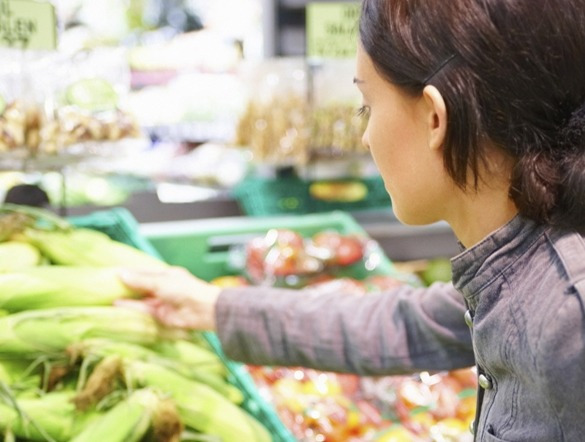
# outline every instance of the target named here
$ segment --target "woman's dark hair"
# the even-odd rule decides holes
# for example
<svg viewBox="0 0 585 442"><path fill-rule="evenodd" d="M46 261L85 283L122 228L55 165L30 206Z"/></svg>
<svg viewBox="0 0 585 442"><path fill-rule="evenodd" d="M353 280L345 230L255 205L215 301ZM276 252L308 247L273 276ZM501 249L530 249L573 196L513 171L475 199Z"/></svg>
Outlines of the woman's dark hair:
<svg viewBox="0 0 585 442"><path fill-rule="evenodd" d="M466 188L470 171L476 188L480 178L480 166L485 160L484 141L488 140L508 153L515 161L510 190L510 195L521 214L536 221L585 232L585 0L364 0L360 22L360 41L379 73L390 82L413 94L420 94L427 84L433 84L441 93L447 105L448 123L444 153L445 168L458 186Z"/></svg>

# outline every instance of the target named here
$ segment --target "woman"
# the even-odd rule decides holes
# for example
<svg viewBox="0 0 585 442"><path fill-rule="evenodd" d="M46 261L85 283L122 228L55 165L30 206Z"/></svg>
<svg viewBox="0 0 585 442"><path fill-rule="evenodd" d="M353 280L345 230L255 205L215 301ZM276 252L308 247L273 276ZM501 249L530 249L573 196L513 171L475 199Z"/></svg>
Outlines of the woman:
<svg viewBox="0 0 585 442"><path fill-rule="evenodd" d="M476 441L578 441L585 432L585 249L585 0L451 0L447 2L415 0L364 0L361 18L356 78L369 119L364 138L384 180L397 217L406 224L426 224L445 219L461 242L462 252L452 259L453 284L436 284L427 289L399 288L380 296L364 297L310 293L301 301L286 290L249 288L216 289L178 269L162 274L127 274L126 283L153 296L148 302L154 314L167 325L216 330L228 357L251 363L297 365L364 374L389 374L477 365L480 385L475 430Z"/></svg>

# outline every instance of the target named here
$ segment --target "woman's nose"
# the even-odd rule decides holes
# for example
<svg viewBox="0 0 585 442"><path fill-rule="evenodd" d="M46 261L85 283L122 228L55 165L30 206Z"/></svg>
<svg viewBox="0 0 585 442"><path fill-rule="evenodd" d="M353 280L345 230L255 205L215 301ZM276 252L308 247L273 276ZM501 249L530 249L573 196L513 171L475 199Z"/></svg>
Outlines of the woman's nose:
<svg viewBox="0 0 585 442"><path fill-rule="evenodd" d="M367 127L362 136L362 137L361 141L363 146L369 151L370 150L370 146L368 138L368 132Z"/></svg>

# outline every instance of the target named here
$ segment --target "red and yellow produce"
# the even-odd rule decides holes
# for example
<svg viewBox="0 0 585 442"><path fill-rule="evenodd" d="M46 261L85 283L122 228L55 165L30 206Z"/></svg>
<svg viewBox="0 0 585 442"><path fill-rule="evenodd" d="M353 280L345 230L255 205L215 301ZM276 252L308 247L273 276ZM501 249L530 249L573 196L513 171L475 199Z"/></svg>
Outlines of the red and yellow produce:
<svg viewBox="0 0 585 442"><path fill-rule="evenodd" d="M247 366L250 374L258 388L274 407L283 422L300 442L469 442L473 438L468 428L475 414L476 388L476 373L472 368L436 373L423 372L410 376L391 376L369 377L320 371L299 367L281 367ZM219 277L213 282L224 287L255 284L283 285L287 277L296 287L332 293L350 293L360 296L373 296L382 291L390 290L405 283L396 277L374 272L355 272L360 278L349 276L351 272L335 273L341 269L363 267L371 251L366 240L355 235L345 235L332 231L322 231L305 238L293 230L274 229L252 240L246 246L246 267L244 275Z"/></svg>

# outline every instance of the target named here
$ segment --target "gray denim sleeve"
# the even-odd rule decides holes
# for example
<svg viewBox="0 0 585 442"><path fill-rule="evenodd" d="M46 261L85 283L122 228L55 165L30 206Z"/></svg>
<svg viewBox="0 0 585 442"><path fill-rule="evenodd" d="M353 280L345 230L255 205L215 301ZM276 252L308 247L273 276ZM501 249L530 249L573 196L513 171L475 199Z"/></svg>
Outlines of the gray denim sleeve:
<svg viewBox="0 0 585 442"><path fill-rule="evenodd" d="M219 297L216 310L217 332L226 355L232 359L258 365L303 366L327 371L350 372L366 375L396 374L424 370L444 370L470 366L474 364L470 332L463 318L465 310L463 299L450 283L436 283L427 288L400 287L384 293L361 296L341 293L323 293L312 290L296 290L250 287L224 289Z"/></svg>

